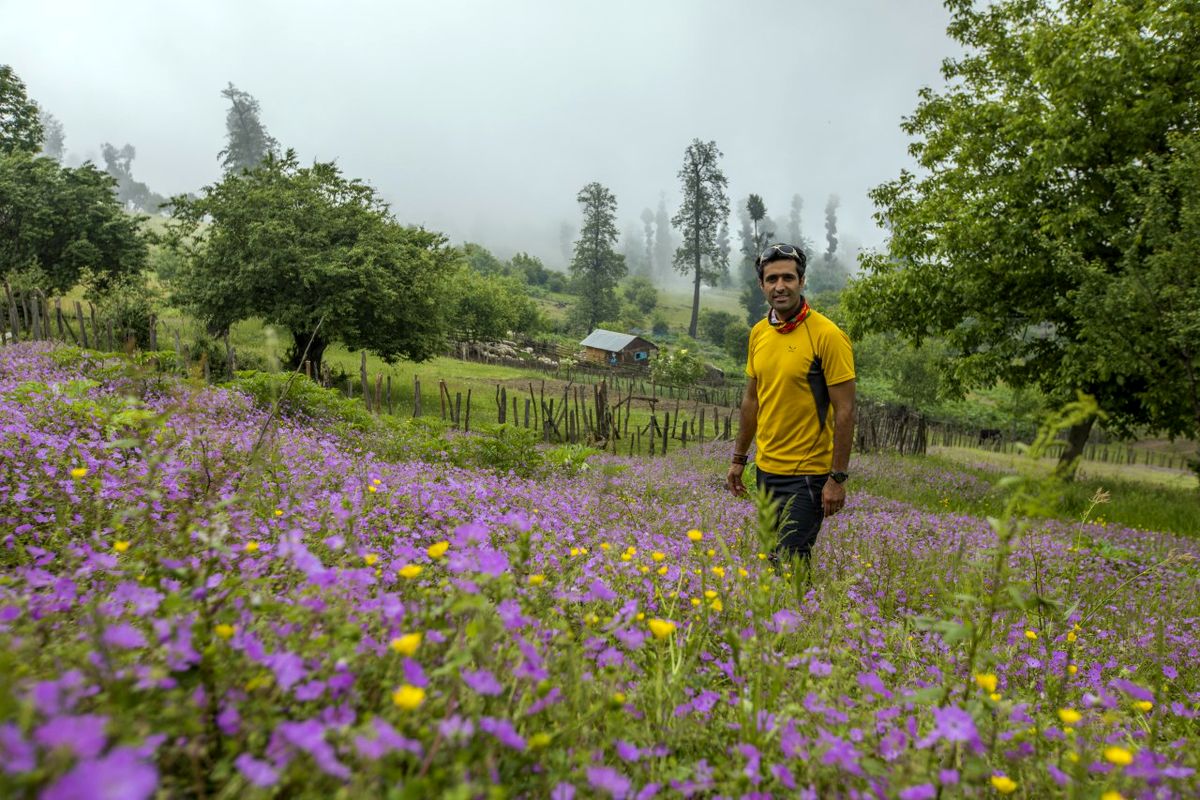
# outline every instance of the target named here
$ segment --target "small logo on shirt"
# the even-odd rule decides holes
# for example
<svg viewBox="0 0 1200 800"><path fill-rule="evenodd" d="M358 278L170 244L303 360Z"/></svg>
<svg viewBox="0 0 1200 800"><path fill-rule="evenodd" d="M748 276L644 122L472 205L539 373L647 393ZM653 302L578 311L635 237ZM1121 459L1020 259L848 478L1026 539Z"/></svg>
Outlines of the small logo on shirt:
<svg viewBox="0 0 1200 800"><path fill-rule="evenodd" d="M796 352L796 347L792 345L788 345L788 352Z"/></svg>

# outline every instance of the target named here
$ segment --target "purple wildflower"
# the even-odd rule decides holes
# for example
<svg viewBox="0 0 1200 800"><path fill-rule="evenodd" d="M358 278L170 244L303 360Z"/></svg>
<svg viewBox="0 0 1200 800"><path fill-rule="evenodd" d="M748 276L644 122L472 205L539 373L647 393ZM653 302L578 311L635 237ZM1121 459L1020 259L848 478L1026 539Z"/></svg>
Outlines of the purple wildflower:
<svg viewBox="0 0 1200 800"><path fill-rule="evenodd" d="M117 748L102 758L83 760L42 793L41 800L142 800L153 795L158 786L158 774L156 768L141 758L130 748Z"/></svg>
<svg viewBox="0 0 1200 800"><path fill-rule="evenodd" d="M463 670L462 675L463 681L474 691L480 695L491 696L499 695L503 691L503 687L490 671L483 669L477 671L471 670Z"/></svg>
<svg viewBox="0 0 1200 800"><path fill-rule="evenodd" d="M632 786L629 779L611 767L599 767L588 767L587 772L587 778L590 786L597 791L606 793L614 800L624 800Z"/></svg>
<svg viewBox="0 0 1200 800"><path fill-rule="evenodd" d="M267 762L259 760L247 753L243 753L235 759L235 766L251 785L262 788L269 787L275 784L278 779L278 771Z"/></svg>
<svg viewBox="0 0 1200 800"><path fill-rule="evenodd" d="M47 749L62 747L69 748L81 759L95 758L103 750L106 739L105 732L107 717L92 715L62 716L54 718L35 729L33 738L38 744Z"/></svg>

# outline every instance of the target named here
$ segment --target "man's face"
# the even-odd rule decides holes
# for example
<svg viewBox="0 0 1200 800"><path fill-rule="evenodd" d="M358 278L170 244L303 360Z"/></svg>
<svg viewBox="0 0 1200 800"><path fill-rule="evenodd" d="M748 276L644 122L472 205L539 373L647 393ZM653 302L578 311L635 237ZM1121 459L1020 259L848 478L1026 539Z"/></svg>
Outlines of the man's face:
<svg viewBox="0 0 1200 800"><path fill-rule="evenodd" d="M782 317L787 317L799 307L801 300L801 292L804 286L804 279L799 276L798 261L785 258L772 261L764 266L762 278L760 284L769 305Z"/></svg>

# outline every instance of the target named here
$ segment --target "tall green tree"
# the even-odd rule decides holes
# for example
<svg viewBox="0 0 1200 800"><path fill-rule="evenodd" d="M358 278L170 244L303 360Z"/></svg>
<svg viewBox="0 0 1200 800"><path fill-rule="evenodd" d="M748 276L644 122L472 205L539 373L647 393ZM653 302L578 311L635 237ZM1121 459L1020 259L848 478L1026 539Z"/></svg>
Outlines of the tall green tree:
<svg viewBox="0 0 1200 800"><path fill-rule="evenodd" d="M65 133L62 123L51 113L41 110L39 114L39 120L44 132L41 154L57 163L61 163L65 155Z"/></svg>
<svg viewBox="0 0 1200 800"><path fill-rule="evenodd" d="M1181 194L1162 190L1167 234L1153 241L1142 224L1155 174L1184 159L1172 139L1197 132L1196 97L1200 95L1200 35L1194 0L998 0L988 3L951 0L949 33L966 52L943 63L944 89L923 89L916 111L902 123L921 172L906 172L872 191L879 222L892 232L887 252L866 261L867 274L844 301L855 330L897 331L916 343L930 335L943 335L951 349L947 376L958 390L1003 381L1013 386L1036 385L1055 403L1082 391L1094 395L1117 431L1141 425L1197 435L1196 423L1172 397L1180 383L1163 379L1162 361L1122 358L1118 381L1106 363L1109 355L1133 345L1100 297L1133 297L1133 287L1158 264L1174 263L1175 242L1187 240ZM1160 353L1172 350L1171 328L1166 325L1134 330L1154 337L1136 345ZM1080 453L1095 420L1088 420L1070 429L1064 463ZM1092 336L1103 329L1108 352L1103 358ZM1184 314L1176 333L1191 330ZM1173 360L1182 373L1187 356Z"/></svg>
<svg viewBox="0 0 1200 800"><path fill-rule="evenodd" d="M0 154L22 151L36 153L42 146L44 134L37 104L28 97L25 84L10 66L0 64Z"/></svg>
<svg viewBox="0 0 1200 800"><path fill-rule="evenodd" d="M64 293L86 279L92 289L102 291L123 276L137 276L147 263L147 249L138 218L124 213L115 197L113 179L89 163L77 168L63 168L50 158L34 156L30 151L20 149L0 155L0 277L35 271L39 288Z"/></svg>
<svg viewBox="0 0 1200 800"><path fill-rule="evenodd" d="M132 172L132 163L136 155L136 149L130 144L125 144L120 150L106 141L101 148L102 157L105 163L105 171L116 180L116 192L118 201L125 207L147 212L157 212L166 199L149 189L146 184L135 179Z"/></svg>
<svg viewBox="0 0 1200 800"><path fill-rule="evenodd" d="M752 193L739 208L739 215L742 220L741 240L742 286L740 297L741 302L746 311L746 323L752 326L760 320L767 312L766 300L761 290L754 265L755 260L775 233L763 224L766 220L766 206L761 196Z"/></svg>
<svg viewBox="0 0 1200 800"><path fill-rule="evenodd" d="M189 308L213 330L221 330L240 320L256 317L290 332L293 342L289 360L294 367L311 340L307 357L319 368L328 345L338 341L350 349L369 349L390 364L401 357L420 362L437 354L446 339L447 321L444 314L448 278L460 258L438 233L399 225L369 185L343 176L335 164L318 162L303 168L290 150L280 158L270 156L251 170L227 173L220 182L204 188L199 197L173 197L172 242L190 255L176 282L176 301Z"/></svg>
<svg viewBox="0 0 1200 800"><path fill-rule="evenodd" d="M656 272L652 277L658 285L663 285L670 276L675 245L673 240L671 222L667 208L664 194L661 194L655 215L655 231L654 260Z"/></svg>
<svg viewBox="0 0 1200 800"><path fill-rule="evenodd" d="M649 208L644 208L640 216L643 225L644 243L644 260L647 266L647 277L653 280L657 272L657 267L655 263L655 213Z"/></svg>
<svg viewBox="0 0 1200 800"><path fill-rule="evenodd" d="M675 253L673 263L679 273L693 276L693 300L688 332L694 339L697 335L701 284L716 285L721 275L728 271L728 260L717 244L719 225L729 217L729 205L726 193L727 180L719 166L721 154L714 141L703 142L695 138L685 151L684 163L679 172L683 199L680 208L670 222L680 230L683 242Z"/></svg>
<svg viewBox="0 0 1200 800"><path fill-rule="evenodd" d="M230 103L226 118L227 138L226 147L219 152L218 158L224 170L228 172L254 168L268 156L278 155L279 149L277 141L269 135L261 117L260 103L249 93L239 89L231 82L221 93Z"/></svg>
<svg viewBox="0 0 1200 800"><path fill-rule="evenodd" d="M615 251L618 237L616 222L617 201L612 192L597 181L584 186L576 197L583 213L579 238L575 243L570 269L579 299L572 316L576 324L590 332L595 329L600 321L614 319L620 314L620 301L615 292L618 281L627 274L626 259Z"/></svg>

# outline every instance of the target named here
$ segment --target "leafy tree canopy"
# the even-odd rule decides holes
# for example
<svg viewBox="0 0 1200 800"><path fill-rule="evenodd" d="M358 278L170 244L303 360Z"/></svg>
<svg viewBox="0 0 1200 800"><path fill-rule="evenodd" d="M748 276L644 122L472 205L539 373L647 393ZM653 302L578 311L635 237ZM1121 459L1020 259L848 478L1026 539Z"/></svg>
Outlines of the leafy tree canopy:
<svg viewBox="0 0 1200 800"><path fill-rule="evenodd" d="M878 220L892 232L887 253L865 260L868 273L844 298L854 332L896 330L915 343L934 335L946 337L950 385L957 390L1003 381L1013 386L1036 385L1057 403L1082 390L1095 395L1118 431L1138 424L1196 436L1198 419L1185 416L1177 396L1183 376L1197 374L1195 329L1186 292L1170 288L1176 278L1195 288L1196 266L1179 255L1192 240L1187 193L1179 181L1192 157L1181 136L1194 141L1198 123L1195 98L1200 95L1200 33L1192 0L1088 0L999 0L987 3L950 0L950 32L967 53L944 63L945 89L922 91L916 111L903 124L921 172L907 172L873 191ZM1090 420L1072 429L1067 456L1086 439ZM1135 320L1115 310L1133 307L1144 315ZM1164 302L1180 313L1157 320Z"/></svg>
<svg viewBox="0 0 1200 800"><path fill-rule="evenodd" d="M206 187L198 198L176 197L171 202L176 217L170 227L174 244L191 254L177 281L177 301L190 308L214 330L224 329L236 321L256 317L290 331L293 337L292 362L294 367L311 338L308 358L319 366L326 346L336 340L351 349L367 348L390 363L400 358L423 360L436 355L445 340L446 326L443 303L456 256L439 233L399 226L371 187L361 181L346 179L334 164L318 162L303 168L292 150L280 158L269 156L256 168L240 173L228 173L219 183Z"/></svg>
<svg viewBox="0 0 1200 800"><path fill-rule="evenodd" d="M139 274L147 262L147 245L139 229L139 218L125 214L114 196L114 180L89 163L77 168L62 168L53 159L35 156L27 150L16 150L0 157L0 274L6 277L19 273L36 272L39 288L63 293L85 279L93 289L102 290L117 277Z"/></svg>
<svg viewBox="0 0 1200 800"><path fill-rule="evenodd" d="M239 171L255 167L270 155L278 155L279 149L277 141L269 135L262 120L259 102L249 93L239 89L230 82L221 93L230 103L226 118L227 146L217 154L222 166L226 171Z"/></svg>
<svg viewBox="0 0 1200 800"><path fill-rule="evenodd" d="M617 202L612 192L597 181L584 186L576 197L583 213L579 238L576 242L570 269L580 301L572 311L571 318L573 324L590 332L596 328L601 320L616 318L620 312L620 304L615 291L618 281L628 273L625 258L615 251L618 236L615 219Z"/></svg>
<svg viewBox="0 0 1200 800"><path fill-rule="evenodd" d="M44 134L37 104L27 96L25 84L10 66L0 64L0 155L20 151L35 153L41 149Z"/></svg>
<svg viewBox="0 0 1200 800"><path fill-rule="evenodd" d="M693 275L693 303L688 333L694 339L697 334L701 283L715 286L728 271L728 252L719 247L718 236L720 226L729 217L729 205L726 192L727 180L718 164L721 154L714 141L705 143L696 138L685 151L684 163L678 173L683 197L682 204L671 222L681 233L683 242L675 252L673 263L678 272Z"/></svg>

